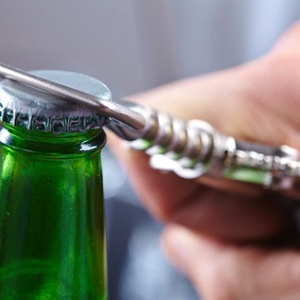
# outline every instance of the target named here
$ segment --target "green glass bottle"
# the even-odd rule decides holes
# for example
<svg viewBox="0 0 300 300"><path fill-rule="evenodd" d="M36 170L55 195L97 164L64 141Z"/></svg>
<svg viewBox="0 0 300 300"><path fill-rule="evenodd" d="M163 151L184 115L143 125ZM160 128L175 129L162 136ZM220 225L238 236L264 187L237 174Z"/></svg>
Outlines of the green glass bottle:
<svg viewBox="0 0 300 300"><path fill-rule="evenodd" d="M2 125L0 132L0 299L7 300L13 299L32 300L107 299L106 266L106 245L101 160L100 153L106 139L102 126L106 121L105 117L78 105L21 85L5 79L0 84L0 118ZM110 99L110 92L102 83L91 78L78 74L55 71L42 71L35 73L40 76L106 99Z"/></svg>

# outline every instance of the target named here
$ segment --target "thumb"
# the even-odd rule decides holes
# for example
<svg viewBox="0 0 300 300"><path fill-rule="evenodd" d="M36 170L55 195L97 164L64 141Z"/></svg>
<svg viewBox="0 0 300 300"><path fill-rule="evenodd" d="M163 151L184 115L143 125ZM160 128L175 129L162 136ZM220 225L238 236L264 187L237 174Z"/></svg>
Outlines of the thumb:
<svg viewBox="0 0 300 300"><path fill-rule="evenodd" d="M163 235L163 245L167 254L174 264L186 274L194 284L199 293L205 299L300 299L300 254L293 250L273 250L250 246L239 246L225 243L211 239L206 236L200 235L182 227L172 225L167 228Z"/></svg>

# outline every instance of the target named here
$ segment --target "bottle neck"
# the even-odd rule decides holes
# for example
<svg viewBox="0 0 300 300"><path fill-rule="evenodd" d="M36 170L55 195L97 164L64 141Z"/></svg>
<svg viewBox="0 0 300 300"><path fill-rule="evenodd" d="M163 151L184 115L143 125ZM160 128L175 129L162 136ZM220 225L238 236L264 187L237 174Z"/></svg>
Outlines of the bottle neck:
<svg viewBox="0 0 300 300"><path fill-rule="evenodd" d="M52 156L79 155L84 155L91 152L100 151L106 143L106 134L102 129L96 130L90 130L86 132L81 132L58 134L48 133L37 131L30 131L26 129L13 126L3 123L3 128L0 127L0 144L7 146L16 150L33 153L35 152L41 154Z"/></svg>

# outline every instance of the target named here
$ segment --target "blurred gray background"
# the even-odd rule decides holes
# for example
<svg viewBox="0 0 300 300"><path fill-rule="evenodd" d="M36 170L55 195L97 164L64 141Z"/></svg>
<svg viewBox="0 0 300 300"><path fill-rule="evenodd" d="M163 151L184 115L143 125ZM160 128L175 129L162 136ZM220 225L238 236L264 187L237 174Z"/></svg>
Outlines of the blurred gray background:
<svg viewBox="0 0 300 300"><path fill-rule="evenodd" d="M266 53L284 30L300 16L300 2L296 0L111 0L65 0L61 1L15 0L0 0L0 61L28 70L37 69L55 69L79 72L98 78L108 85L115 101L128 95L146 90L165 83L234 66L248 61ZM128 175L123 172L108 150L104 149L103 157L108 230L109 280L110 300L166 300L198 299L192 285L166 261L159 246L159 235L164 226L152 218L143 208L128 184Z"/></svg>

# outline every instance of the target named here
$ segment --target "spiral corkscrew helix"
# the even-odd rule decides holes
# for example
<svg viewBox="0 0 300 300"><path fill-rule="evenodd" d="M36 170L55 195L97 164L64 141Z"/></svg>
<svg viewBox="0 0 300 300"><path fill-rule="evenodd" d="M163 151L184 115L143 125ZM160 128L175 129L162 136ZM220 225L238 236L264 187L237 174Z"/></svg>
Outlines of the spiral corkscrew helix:
<svg viewBox="0 0 300 300"><path fill-rule="evenodd" d="M216 159L223 163L230 157L230 153L234 153L235 149L235 142L233 138L221 134L215 131L211 125L204 121L200 120L192 120L187 122L160 111L157 111L149 107L136 106L132 105L130 109L137 112L142 115L146 121L145 127L139 131L133 131L128 128L122 127L122 132L118 134L130 141L131 148L144 151L151 156L151 163L152 167L164 170L171 170L182 177L189 178L194 178L200 176L211 168L212 162L216 163Z"/></svg>

